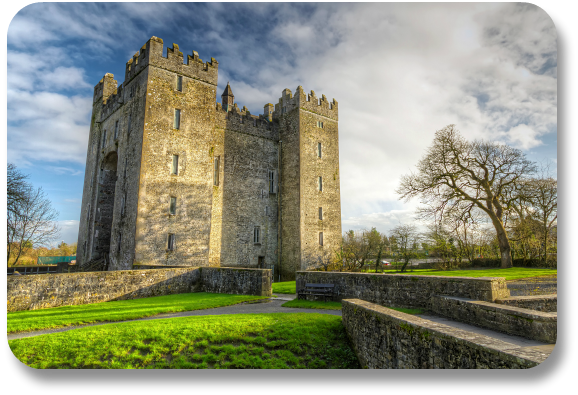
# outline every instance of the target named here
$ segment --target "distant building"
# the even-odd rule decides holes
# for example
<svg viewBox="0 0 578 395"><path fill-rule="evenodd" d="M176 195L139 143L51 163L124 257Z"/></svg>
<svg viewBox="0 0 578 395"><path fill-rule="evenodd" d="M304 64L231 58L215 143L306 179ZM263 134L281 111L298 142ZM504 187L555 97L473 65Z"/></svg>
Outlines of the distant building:
<svg viewBox="0 0 578 395"><path fill-rule="evenodd" d="M195 51L185 59L175 43L163 57L163 40L153 36L126 64L125 82L119 87L112 74L107 74L95 87L87 156L77 255L78 264L109 254L109 270L131 269L133 264L273 268L275 279L295 279L295 271L307 269L303 256L333 250L341 243L341 224L338 125L338 103L323 96L319 100L313 91L307 95L299 85L294 95L286 88L277 104L265 104L263 115L254 116L244 107L239 110L229 84L221 96L221 103L217 103L218 62L213 58L204 64Z"/></svg>

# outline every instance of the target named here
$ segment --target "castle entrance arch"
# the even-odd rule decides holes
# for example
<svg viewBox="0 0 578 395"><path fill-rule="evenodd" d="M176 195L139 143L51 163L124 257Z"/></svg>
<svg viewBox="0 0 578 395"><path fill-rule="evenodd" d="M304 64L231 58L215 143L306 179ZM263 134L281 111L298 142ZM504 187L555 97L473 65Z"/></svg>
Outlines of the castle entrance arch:
<svg viewBox="0 0 578 395"><path fill-rule="evenodd" d="M116 152L111 152L106 156L101 165L99 177L98 190L97 207L94 238L94 259L102 258L104 255L109 253L111 241L111 231L113 219L115 194L117 175L118 156Z"/></svg>

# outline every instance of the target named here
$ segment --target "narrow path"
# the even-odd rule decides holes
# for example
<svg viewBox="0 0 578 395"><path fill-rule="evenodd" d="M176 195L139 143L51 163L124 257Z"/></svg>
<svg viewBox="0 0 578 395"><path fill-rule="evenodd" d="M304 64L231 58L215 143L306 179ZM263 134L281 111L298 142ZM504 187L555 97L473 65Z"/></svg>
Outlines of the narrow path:
<svg viewBox="0 0 578 395"><path fill-rule="evenodd" d="M61 328L40 330L36 331L13 333L7 335L8 340L11 340L42 335L47 334L63 332L86 327L104 325L127 322L151 320L193 316L221 315L234 314L254 314L277 313L314 313L327 314L341 316L341 310L310 309L300 308L292 308L280 307L284 303L295 298L295 295L285 294L275 294L276 297L265 299L261 301L249 302L228 306L209 309L188 311L162 314L131 320L107 322L103 322L74 326L69 326Z"/></svg>

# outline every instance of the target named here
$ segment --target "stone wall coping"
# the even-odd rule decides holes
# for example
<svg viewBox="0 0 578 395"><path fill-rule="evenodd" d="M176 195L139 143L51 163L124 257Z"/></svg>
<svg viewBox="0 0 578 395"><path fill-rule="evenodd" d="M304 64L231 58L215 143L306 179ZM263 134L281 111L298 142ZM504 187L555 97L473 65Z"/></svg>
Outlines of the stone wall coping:
<svg viewBox="0 0 578 395"><path fill-rule="evenodd" d="M271 269L251 268L231 267L205 267L202 269L223 269L239 271L263 271L261 272L271 271Z"/></svg>
<svg viewBox="0 0 578 395"><path fill-rule="evenodd" d="M468 304L476 305L483 309L517 316L533 320L548 321L557 322L557 312L545 312L512 306L499 304L483 301L475 301L470 299L459 297L436 295L435 297L458 300Z"/></svg>
<svg viewBox="0 0 578 395"><path fill-rule="evenodd" d="M495 303L501 303L509 301L530 301L551 300L557 300L557 294L547 294L545 295L536 295L516 296L512 296L508 298L497 299Z"/></svg>
<svg viewBox="0 0 578 395"><path fill-rule="evenodd" d="M311 273L326 275L336 275L359 276L374 276L397 277L409 277L407 278L416 277L422 279L426 279L430 278L435 279L464 280L473 280L487 282L491 282L497 280L502 280L506 281L504 277L475 277L453 276L446 276L424 275L415 275L395 273L367 273L345 272L324 272L298 271L295 273L300 273L313 274Z"/></svg>
<svg viewBox="0 0 578 395"><path fill-rule="evenodd" d="M509 355L515 358L520 358L529 360L538 364L546 360L548 356L540 352L532 350L519 350L518 346L498 339L442 324L391 309L372 303L357 299L345 299L341 301L345 305L352 305L354 309L359 308L363 309L384 319L396 321L400 324L410 325L417 329L424 329L432 332L436 335L441 337L457 339L469 345L474 348L485 348Z"/></svg>

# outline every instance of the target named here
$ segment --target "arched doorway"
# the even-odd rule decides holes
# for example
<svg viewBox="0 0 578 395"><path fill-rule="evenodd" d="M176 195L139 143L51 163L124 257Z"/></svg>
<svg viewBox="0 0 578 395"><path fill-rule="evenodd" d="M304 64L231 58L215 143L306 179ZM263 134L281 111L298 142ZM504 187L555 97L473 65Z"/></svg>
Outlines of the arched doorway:
<svg viewBox="0 0 578 395"><path fill-rule="evenodd" d="M117 175L117 167L118 157L116 152L112 152L105 157L102 163L99 176L97 206L95 225L94 242L94 252L93 259L98 259L109 253L111 240L111 232L114 208L114 203Z"/></svg>

